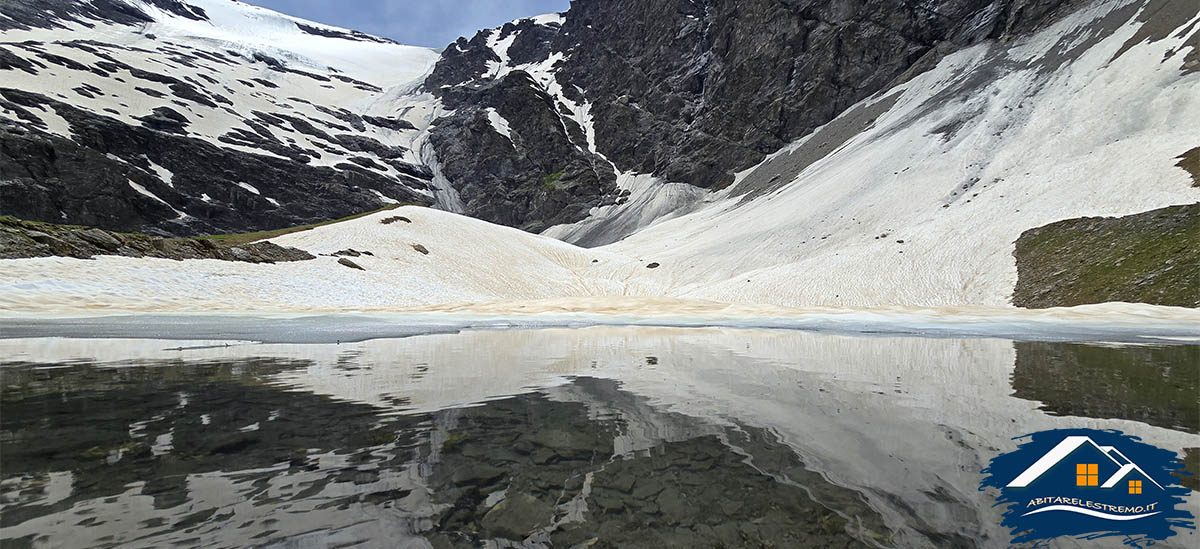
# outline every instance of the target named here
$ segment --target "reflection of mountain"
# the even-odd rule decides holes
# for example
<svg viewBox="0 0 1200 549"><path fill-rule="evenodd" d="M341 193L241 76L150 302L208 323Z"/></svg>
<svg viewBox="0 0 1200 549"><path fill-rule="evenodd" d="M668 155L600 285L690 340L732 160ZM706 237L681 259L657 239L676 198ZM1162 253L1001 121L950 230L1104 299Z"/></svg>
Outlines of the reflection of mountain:
<svg viewBox="0 0 1200 549"><path fill-rule="evenodd" d="M653 409L642 399L620 391L614 381L582 378L570 385L549 389L548 396L526 395L481 406L435 414L437 423L450 425L440 445L430 481L436 502L450 505L438 518L441 534L432 538L435 546L477 547L489 538L528 539L561 548L593 543L597 547L728 546L832 546L857 545L847 532L883 539L880 519L857 493L832 485L810 470L773 435L758 428L709 426L692 418ZM629 445L632 438L650 443ZM624 446L631 453L615 453Z"/></svg>
<svg viewBox="0 0 1200 549"><path fill-rule="evenodd" d="M1012 380L1015 397L1043 402L1043 409L1056 414L1090 417L1128 419L1189 432L1200 432L1200 370L1194 366L1200 363L1200 347L1191 345L1109 347L1075 344L1057 344L1034 342L1016 342L1016 363Z"/></svg>
<svg viewBox="0 0 1200 549"><path fill-rule="evenodd" d="M97 362L171 366L143 379L166 382L180 364L208 363L257 367L262 374L266 363L306 365L267 376L268 384L293 391L265 396L246 392L247 402L297 401L308 408L260 425L260 432L279 428L278 419L322 415L313 425L333 424L330 436L348 436L359 424L343 418L364 411L363 422L402 412L436 420L431 433L434 448L456 432L481 429L453 424L456 415L476 412L462 407L501 400L541 387L554 403L581 403L596 422L620 421L612 452L639 455L666 443L709 437L736 439L724 427L738 425L785 444L772 446L771 455L794 453L813 474L864 498L884 519L899 546L948 545L957 541L999 540L1006 535L991 495L978 491L979 472L996 453L1014 447L1013 438L1035 431L1079 427L1113 427L1172 451L1200 445L1198 435L1133 422L1048 415L1027 399L1014 398L1011 383L1017 346L1002 339L850 337L782 330L684 329L641 327L595 327L578 329L487 330L336 345L220 345L179 351L175 342L90 340L29 340L16 346L0 341L0 354L39 363ZM293 495L271 504L299 506L314 499L338 501L319 527L330 528L346 514L381 511L380 504L353 499L383 492L408 495L393 502L414 515L432 517L439 509L428 497L430 459L408 461L425 476L394 467L370 486L354 484L356 467L370 467L372 457L355 458L350 470L324 485L317 481L348 465L343 450L340 457L318 453L281 471L264 469L258 481ZM86 368L71 377L58 370L36 371L41 388L130 387L120 381L142 379L126 367L121 375L100 373L101 368ZM199 474L188 478L230 483L224 490L235 497L263 490L224 475ZM618 381L610 388L566 381L581 376ZM1096 347L1096 361L1115 353L1137 361L1121 347ZM263 416L220 428L234 437ZM302 443L327 453L341 442L323 443L317 438ZM351 455L408 454L369 446ZM755 465L764 470L768 453L756 444ZM273 525L281 538L301 525ZM348 442L346 447L361 448L375 439L366 425L368 442ZM826 497L818 500L844 512L843 502ZM170 516L179 509L145 510L155 516ZM788 477L807 487L821 483L798 479L792 467ZM126 423L143 421L156 413L136 413ZM247 504L244 512L265 513L265 506ZM4 371L6 384L20 376L11 368ZM127 426L111 429L116 437L128 437ZM155 438L168 428L150 424ZM51 492L59 479L52 471L48 482ZM171 392L175 386L162 382L158 391ZM311 403L310 392L328 397ZM374 408L344 407L350 401ZM230 540L245 533L232 528ZM37 529L33 521L20 527Z"/></svg>
<svg viewBox="0 0 1200 549"><path fill-rule="evenodd" d="M335 540L421 544L426 536L438 546L476 546L487 541L551 541L556 547L591 542L597 547L662 545L668 540L723 540L726 544L846 546L888 537L887 528L858 492L833 485L810 469L774 434L752 427L716 425L656 408L607 380L579 379L570 384L477 406L409 415L384 414L376 407L328 398L266 381L284 370L296 374L311 364L299 360L248 359L225 362L162 361L108 369L81 364L48 371L29 364L5 366L3 494L5 543L37 541L60 546L201 544L207 547L232 547L276 541ZM352 353L342 366L358 368Z"/></svg>
<svg viewBox="0 0 1200 549"><path fill-rule="evenodd" d="M218 507L258 493L274 476L301 473L332 452L348 454L395 439L397 433L416 424L417 419L391 419L388 431L379 429L379 419L370 406L339 402L312 394L286 392L263 384L267 376L309 365L303 360L251 359L235 362L163 361L147 367L96 369L84 364L54 371L5 365L2 405L4 508L0 525L7 529L39 517L70 519L73 505L100 516L100 522L121 523L96 504L100 499L148 496L144 517L131 510L130 529L139 519L152 522L141 534L170 532L188 510L212 516ZM196 490L201 478L239 470L228 493L206 506ZM319 475L307 479L310 496L339 481L335 476ZM69 479L65 492L57 496L41 484L64 473ZM366 492L378 473L358 472L354 481ZM262 525L244 525L245 536L263 531ZM9 482L29 489L29 493L12 494ZM407 453L397 452L395 465L408 461ZM283 496L277 504L292 500ZM206 522L196 515L191 521ZM409 432L406 445L416 433Z"/></svg>

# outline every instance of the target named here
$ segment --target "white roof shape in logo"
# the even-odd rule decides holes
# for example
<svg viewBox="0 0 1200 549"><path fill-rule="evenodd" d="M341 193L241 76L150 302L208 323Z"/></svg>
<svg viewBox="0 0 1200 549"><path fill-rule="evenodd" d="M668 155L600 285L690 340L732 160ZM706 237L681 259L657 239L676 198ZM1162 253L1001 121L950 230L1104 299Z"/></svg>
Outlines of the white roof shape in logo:
<svg viewBox="0 0 1200 549"><path fill-rule="evenodd" d="M1112 488L1132 471L1136 471L1161 489L1161 485L1136 464L1131 461L1118 450L1111 446L1099 446L1088 436L1070 436L1064 438L1061 442L1023 472L1005 487L1020 488L1026 487L1047 471L1085 444L1089 444L1101 452L1120 468L1100 487L1105 488Z"/></svg>

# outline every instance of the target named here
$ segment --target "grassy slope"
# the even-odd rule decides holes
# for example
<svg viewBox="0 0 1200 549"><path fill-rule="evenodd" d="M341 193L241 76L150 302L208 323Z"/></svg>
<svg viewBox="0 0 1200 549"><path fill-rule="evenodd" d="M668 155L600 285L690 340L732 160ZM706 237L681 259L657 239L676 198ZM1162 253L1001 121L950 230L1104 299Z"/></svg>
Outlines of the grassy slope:
<svg viewBox="0 0 1200 549"><path fill-rule="evenodd" d="M1066 306L1113 301L1138 302L1162 305L1200 307L1200 203L1188 205L1174 206L1118 218L1083 218L1061 221L1027 231L1017 240L1014 254L1017 260L1018 278L1013 297L1013 305L1032 308Z"/></svg>

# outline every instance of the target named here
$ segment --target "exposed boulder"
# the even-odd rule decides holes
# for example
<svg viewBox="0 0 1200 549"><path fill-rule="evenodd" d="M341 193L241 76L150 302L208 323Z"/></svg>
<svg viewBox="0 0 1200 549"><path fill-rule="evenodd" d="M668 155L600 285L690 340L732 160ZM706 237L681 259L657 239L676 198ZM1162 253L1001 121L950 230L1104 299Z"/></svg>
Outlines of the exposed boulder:
<svg viewBox="0 0 1200 549"><path fill-rule="evenodd" d="M365 269L354 262L347 258L343 257L338 260L338 264L354 269L359 270L365 271Z"/></svg>

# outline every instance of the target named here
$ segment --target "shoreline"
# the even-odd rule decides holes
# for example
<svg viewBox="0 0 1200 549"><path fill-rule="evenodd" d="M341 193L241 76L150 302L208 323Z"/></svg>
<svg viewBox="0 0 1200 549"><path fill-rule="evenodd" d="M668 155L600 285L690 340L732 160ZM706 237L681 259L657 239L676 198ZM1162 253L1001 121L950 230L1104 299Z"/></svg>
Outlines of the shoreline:
<svg viewBox="0 0 1200 549"><path fill-rule="evenodd" d="M0 340L49 337L251 341L267 343L319 343L350 342L476 330L509 330L611 326L792 330L843 335L954 338L998 338L1028 341L1076 341L1171 344L1200 344L1200 310L1139 304L1113 303L1046 309L974 306L938 307L838 308L821 307L795 308L656 298L574 298L562 299L451 304L390 310L198 311L75 310L54 312L0 311Z"/></svg>

